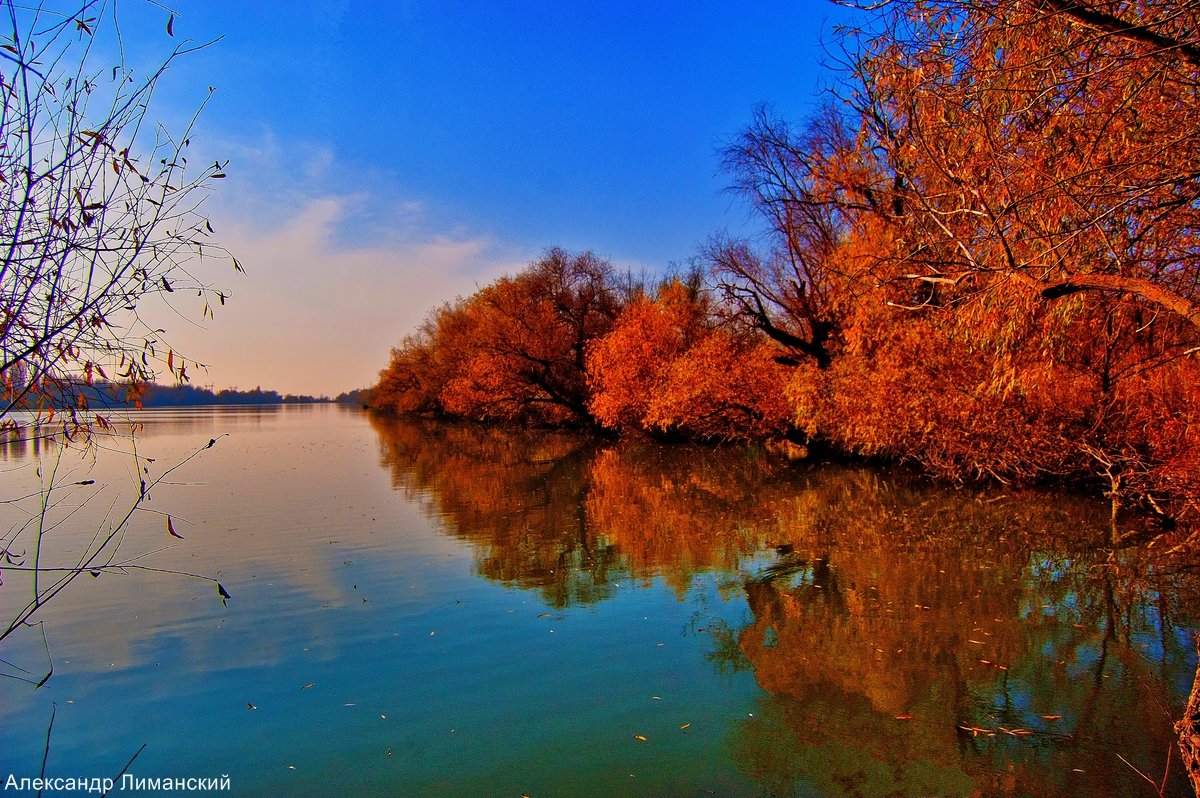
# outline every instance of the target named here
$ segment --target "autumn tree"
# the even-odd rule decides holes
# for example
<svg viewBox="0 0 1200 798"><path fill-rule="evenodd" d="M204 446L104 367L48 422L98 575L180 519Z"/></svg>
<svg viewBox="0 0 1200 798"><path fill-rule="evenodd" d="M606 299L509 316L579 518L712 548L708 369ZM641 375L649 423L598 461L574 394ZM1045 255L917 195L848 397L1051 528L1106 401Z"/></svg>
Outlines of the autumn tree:
<svg viewBox="0 0 1200 798"><path fill-rule="evenodd" d="M847 329L845 347L834 366L815 380L803 374L794 375L787 387L799 423L837 450L885 462L911 462L938 476L957 482L972 480L1031 483L1050 479L1063 480L1085 473L1084 458L1076 442L1090 431L1090 386L1052 360L1030 358L999 360L977 338L977 328L962 321L952 308L928 307L913 311L877 301L863 306ZM1019 327L1036 339L1039 329L1035 320L1015 312Z"/></svg>
<svg viewBox="0 0 1200 798"><path fill-rule="evenodd" d="M1200 110L1197 9L1193 4L1047 1L1040 3L904 0L890 3L856 38L850 99L864 119L863 132L902 181L898 196L911 216L911 262L919 278L992 285L1014 281L1050 300L1085 291L1108 292L1167 310L1197 325L1197 246L1195 235L1200 207L1200 133L1193 121Z"/></svg>
<svg viewBox="0 0 1200 798"><path fill-rule="evenodd" d="M1005 308L1030 296L1047 303L1046 317L1062 329L1081 323L1094 370L1102 391L1109 392L1124 373L1189 354L1197 342L1199 251L1195 234L1200 211L1200 134L1192 121L1200 110L1200 65L1195 58L1197 9L1191 5L1053 2L1042 3L896 0L853 35L845 100L861 117L859 137L895 179L896 222L903 230L902 272L883 276L920 282L975 313L984 331L1004 323ZM1087 293L1086 302L1066 302Z"/></svg>
<svg viewBox="0 0 1200 798"><path fill-rule="evenodd" d="M725 300L737 315L752 324L783 349L782 361L794 365L805 361L827 370L837 353L845 318L862 289L862 263L843 254L856 238L863 237L874 213L889 213L884 192L873 187L880 180L871 158L861 153L849 118L828 104L797 129L762 106L756 110L752 122L723 153L723 165L733 181L732 190L747 201L766 226L766 251L758 250L748 242L717 236L703 250Z"/></svg>
<svg viewBox="0 0 1200 798"><path fill-rule="evenodd" d="M880 252L875 273L879 284L913 285L911 312L927 316L954 312L944 330L970 330L968 359L982 357L980 378L960 387L1019 406L1011 397L1070 385L1065 446L1088 458L1068 467L1101 475L1114 499L1126 493L1156 509L1168 496L1178 509L1193 501L1200 471L1185 453L1195 447L1196 398L1166 387L1176 382L1192 385L1198 320L1196 215L1200 208L1200 171L1194 118L1197 112L1196 9L1187 4L899 0L887 3L849 36L842 97L858 119L857 141L881 174L890 174L894 250ZM1055 417L1044 408L1016 415L1039 424ZM1167 408L1182 423L1164 424Z"/></svg>
<svg viewBox="0 0 1200 798"><path fill-rule="evenodd" d="M471 354L466 342L474 326L469 300L460 299L453 303L447 303L431 312L417 329L391 350L388 366L380 372L380 379L371 392L371 404L377 409L395 414L447 412L441 392L450 381L458 378Z"/></svg>
<svg viewBox="0 0 1200 798"><path fill-rule="evenodd" d="M144 315L146 300L161 299L170 304L189 294L198 297L197 312L206 317L227 298L195 266L210 255L230 256L212 240L213 228L201 212L201 203L214 181L225 176L222 163L188 164L191 124L171 133L147 116L152 96L171 63L206 45L178 44L156 68L142 74L123 61L101 63L99 36L117 33L114 9L102 3L86 2L64 14L43 5L4 4L0 51L0 118L3 134L0 151L0 373L3 384L0 419L11 425L10 410L32 406L49 418L63 413L68 429L86 423L87 391L94 381L121 381L131 386L150 381L159 369L186 381L188 363L170 349L155 321ZM173 37L174 17L165 16L166 34Z"/></svg>
<svg viewBox="0 0 1200 798"><path fill-rule="evenodd" d="M1200 91L1195 4L996 0L884 0L843 35L842 66L833 96L812 117L796 126L761 108L723 155L733 186L763 222L762 235L745 241L715 236L703 251L716 292L683 279L622 298L613 282L556 250L522 274L487 286L399 349L389 375L396 392L425 397L405 405L485 419L570 423L595 420L614 430L709 439L761 439L801 433L839 453L914 464L951 480L1088 481L1113 498L1113 531L1120 506L1135 503L1166 518L1200 518L1200 284L1200 162L1195 119Z"/></svg>
<svg viewBox="0 0 1200 798"><path fill-rule="evenodd" d="M698 273L666 280L652 297L644 294L631 301L611 331L592 346L587 363L592 393L589 408L599 422L613 429L716 440L755 439L783 436L791 429L791 412L783 393L788 370L775 360L781 350L758 332L721 323Z"/></svg>
<svg viewBox="0 0 1200 798"><path fill-rule="evenodd" d="M432 314L419 331L393 351L390 365L382 373L376 392L376 406L398 412L431 411L477 419L509 422L590 425L593 421L587 405L586 353L590 343L608 331L626 299L629 279L622 280L610 263L588 252L574 254L554 247L517 275L503 278Z"/></svg>
<svg viewBox="0 0 1200 798"><path fill-rule="evenodd" d="M460 415L506 421L538 421L589 424L585 368L586 348L591 341L608 330L620 309L611 264L587 252L574 255L556 247L516 277L502 278L471 297L469 312L474 326L465 344L472 354L463 371L445 387L444 402L447 410Z"/></svg>
<svg viewBox="0 0 1200 798"><path fill-rule="evenodd" d="M1195 501L1200 471L1194 455L1200 423L1195 386L1198 176L1196 134L1195 7L1170 4L897 0L871 5L872 13L845 34L843 68L833 100L800 127L760 110L724 156L733 183L766 223L765 253L746 242L717 239L706 250L731 314L755 326L780 347L779 362L817 368L792 374L787 387L798 427L844 451L891 460L911 460L945 477L1027 481L1098 476L1115 503L1132 498L1150 509L1186 510Z"/></svg>

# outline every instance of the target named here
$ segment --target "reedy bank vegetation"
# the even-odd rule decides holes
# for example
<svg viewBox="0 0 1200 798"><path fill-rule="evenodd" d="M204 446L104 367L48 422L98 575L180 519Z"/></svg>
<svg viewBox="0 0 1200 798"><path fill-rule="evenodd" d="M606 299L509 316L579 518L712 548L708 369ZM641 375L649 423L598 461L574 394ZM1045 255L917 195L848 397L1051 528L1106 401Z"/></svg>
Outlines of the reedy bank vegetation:
<svg viewBox="0 0 1200 798"><path fill-rule="evenodd" d="M524 271L438 309L396 348L374 391L373 405L382 411L440 413L487 421L594 426L612 430L708 440L791 440L857 456L914 463L941 477L1022 483L1083 480L1098 485L1115 500L1178 520L1200 521L1200 24L1196 3L902 0L878 7L842 37L836 88L822 111L795 125L762 108L724 154L731 182L759 213L771 234L765 243L712 238L692 271L653 286L640 283L593 255L551 250Z"/></svg>

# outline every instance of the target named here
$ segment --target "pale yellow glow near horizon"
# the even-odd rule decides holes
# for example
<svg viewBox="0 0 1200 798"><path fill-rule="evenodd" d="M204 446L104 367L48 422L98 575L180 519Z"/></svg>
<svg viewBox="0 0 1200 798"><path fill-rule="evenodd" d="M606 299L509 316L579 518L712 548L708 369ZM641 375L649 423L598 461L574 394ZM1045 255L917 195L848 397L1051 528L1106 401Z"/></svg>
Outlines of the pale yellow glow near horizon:
<svg viewBox="0 0 1200 798"><path fill-rule="evenodd" d="M230 290L231 298L202 327L175 316L167 320L165 339L187 360L208 364L207 370L191 370L193 385L247 390L259 386L284 393L330 395L370 385L386 364L389 350L414 329L431 309L507 273L518 271L529 258L499 256L490 242L477 238L452 238L433 235L413 235L404 240L348 246L335 241L337 226L347 212L347 199L323 198L302 202L282 222L269 227L257 226L250 217L234 218L214 213L220 243L235 254L247 272L242 275L215 259L205 267L205 277Z"/></svg>

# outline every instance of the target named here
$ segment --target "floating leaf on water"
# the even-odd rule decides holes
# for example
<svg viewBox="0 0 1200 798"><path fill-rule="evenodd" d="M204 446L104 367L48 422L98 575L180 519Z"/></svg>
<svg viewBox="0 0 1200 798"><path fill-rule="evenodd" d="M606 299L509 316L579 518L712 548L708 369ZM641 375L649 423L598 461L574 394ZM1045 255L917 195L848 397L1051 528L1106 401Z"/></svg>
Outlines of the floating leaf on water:
<svg viewBox="0 0 1200 798"><path fill-rule="evenodd" d="M315 686L315 682L311 682L304 685L299 689L303 690L312 688Z"/></svg>
<svg viewBox="0 0 1200 798"><path fill-rule="evenodd" d="M684 730L688 729L692 724L689 722L683 724L679 727L681 731Z"/></svg>
<svg viewBox="0 0 1200 798"><path fill-rule="evenodd" d="M645 742L648 739L644 736L639 734L635 734L634 739Z"/></svg>
<svg viewBox="0 0 1200 798"><path fill-rule="evenodd" d="M1058 714L1045 714L1041 716L1044 720L1050 721L1062 719L1064 715Z"/></svg>

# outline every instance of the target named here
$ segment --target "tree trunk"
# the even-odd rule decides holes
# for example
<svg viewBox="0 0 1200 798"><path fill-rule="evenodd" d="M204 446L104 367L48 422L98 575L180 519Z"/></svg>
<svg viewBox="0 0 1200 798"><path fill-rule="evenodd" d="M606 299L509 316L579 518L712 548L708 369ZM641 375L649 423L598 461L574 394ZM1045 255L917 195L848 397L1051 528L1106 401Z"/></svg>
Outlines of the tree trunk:
<svg viewBox="0 0 1200 798"><path fill-rule="evenodd" d="M1179 738L1179 744L1184 764L1195 792L1200 797L1200 663L1198 663L1197 672L1183 718L1176 723L1175 728ZM1198 647L1200 647L1200 638L1198 638Z"/></svg>

